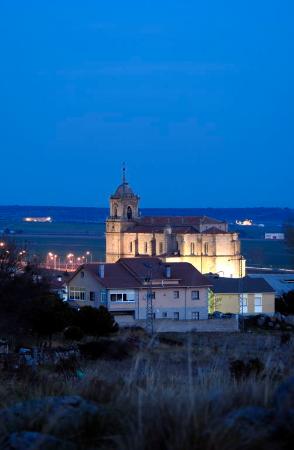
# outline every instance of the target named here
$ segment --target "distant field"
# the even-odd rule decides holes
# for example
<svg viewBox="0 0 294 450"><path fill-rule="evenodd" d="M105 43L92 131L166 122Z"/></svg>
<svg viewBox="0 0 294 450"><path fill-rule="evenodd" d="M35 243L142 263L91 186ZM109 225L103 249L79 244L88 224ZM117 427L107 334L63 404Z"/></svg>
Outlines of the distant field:
<svg viewBox="0 0 294 450"><path fill-rule="evenodd" d="M12 221L2 217L0 220L0 229L9 229L14 230L16 234L10 235L10 239L14 240L17 244L29 250L31 254L35 254L43 258L49 252L57 253L62 259L69 253L73 253L77 256L81 256L87 251L91 252L94 260L103 260L105 255L105 223L69 222L37 223L28 223L20 221ZM264 233L267 231L281 231L281 226L275 225L264 227L242 227L231 224L230 229L239 233L242 244L242 250L243 254L247 260L247 265L262 266L268 266L288 268L294 268L294 252L290 253L283 241L264 241Z"/></svg>

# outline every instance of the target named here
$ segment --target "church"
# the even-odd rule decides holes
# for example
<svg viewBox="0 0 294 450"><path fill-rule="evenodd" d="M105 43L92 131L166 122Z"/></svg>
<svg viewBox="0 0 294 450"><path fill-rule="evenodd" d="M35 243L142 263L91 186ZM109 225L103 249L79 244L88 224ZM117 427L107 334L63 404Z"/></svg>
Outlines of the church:
<svg viewBox="0 0 294 450"><path fill-rule="evenodd" d="M212 273L217 274L222 277L228 277L237 278L245 276L245 259L241 256L240 241L237 233L229 231L227 222L204 216L141 216L139 210L139 196L135 194L126 180L124 168L122 182L110 198L110 214L106 221L106 263L113 263L122 258L128 258L152 256L156 256L165 262L189 262L203 274Z"/></svg>

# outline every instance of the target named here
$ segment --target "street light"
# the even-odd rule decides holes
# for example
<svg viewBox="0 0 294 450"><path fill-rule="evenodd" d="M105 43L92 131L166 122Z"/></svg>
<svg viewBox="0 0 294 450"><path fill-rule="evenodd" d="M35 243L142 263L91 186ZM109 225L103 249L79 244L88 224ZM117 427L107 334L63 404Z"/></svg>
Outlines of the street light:
<svg viewBox="0 0 294 450"><path fill-rule="evenodd" d="M89 251L86 252L87 257L90 256L90 261L92 264L92 253ZM88 262L88 260L86 257L86 262Z"/></svg>

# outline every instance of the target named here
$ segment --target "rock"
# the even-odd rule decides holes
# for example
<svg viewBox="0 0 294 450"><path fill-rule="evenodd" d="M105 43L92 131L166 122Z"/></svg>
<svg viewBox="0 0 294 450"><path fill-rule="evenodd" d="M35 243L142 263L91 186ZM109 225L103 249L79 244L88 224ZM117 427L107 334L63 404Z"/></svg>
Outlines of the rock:
<svg viewBox="0 0 294 450"><path fill-rule="evenodd" d="M42 399L29 401L17 404L9 408L0 410L0 421L2 428L8 433L25 430L32 431L44 431L52 435L70 438L83 433L89 425L94 424L94 427L99 428L99 419L105 415L105 409L78 396L66 396L62 397L46 397Z"/></svg>
<svg viewBox="0 0 294 450"><path fill-rule="evenodd" d="M272 422L273 416L272 412L262 407L254 406L247 406L233 411L229 413L225 420L225 425L230 428L244 428L248 429L248 427L264 427L268 425Z"/></svg>
<svg viewBox="0 0 294 450"><path fill-rule="evenodd" d="M23 432L13 433L6 437L0 441L0 445L2 450L63 450L75 450L77 449L76 445L62 440L49 435L44 434L36 432L24 431Z"/></svg>

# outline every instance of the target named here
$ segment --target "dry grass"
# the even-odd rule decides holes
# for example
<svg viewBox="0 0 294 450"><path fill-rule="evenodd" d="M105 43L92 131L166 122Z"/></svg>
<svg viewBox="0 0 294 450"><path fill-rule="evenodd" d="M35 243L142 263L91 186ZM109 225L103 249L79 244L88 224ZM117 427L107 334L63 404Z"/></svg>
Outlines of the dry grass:
<svg viewBox="0 0 294 450"><path fill-rule="evenodd" d="M213 334L171 335L169 343L159 343L154 340L150 342L141 335L142 349L134 351L131 357L121 360L100 360L83 364L84 377L80 379L74 378L67 379L48 368L42 368L35 376L28 374L20 379L2 378L0 388L0 406L4 407L19 401L51 395L80 395L86 399L105 405L107 411L104 423L92 428L85 437L77 438L80 448L89 448L131 450L178 450L193 449L210 450L257 449L261 448L274 449L283 448L282 444L271 439L266 430L257 430L232 429L224 425L226 416L238 407L253 405L265 407L271 407L273 393L279 383L294 373L294 345L292 341L284 346L280 346L280 334L276 334ZM232 378L229 368L230 362L235 359L245 360L258 357L264 365L264 370L260 376L250 376L239 381ZM182 345L173 344L171 340L180 341Z"/></svg>

